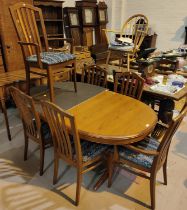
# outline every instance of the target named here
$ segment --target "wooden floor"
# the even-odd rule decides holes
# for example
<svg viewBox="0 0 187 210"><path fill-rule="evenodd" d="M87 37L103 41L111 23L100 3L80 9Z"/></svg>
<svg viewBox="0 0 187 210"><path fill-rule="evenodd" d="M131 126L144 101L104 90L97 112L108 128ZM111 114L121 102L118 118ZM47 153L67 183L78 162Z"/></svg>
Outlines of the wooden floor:
<svg viewBox="0 0 187 210"><path fill-rule="evenodd" d="M7 138L2 113L0 116L0 210L72 210L74 209L81 210L142 210L149 209L150 200L149 193L149 184L147 180L135 176L124 171L117 171L118 175L115 179L111 189L107 188L106 183L96 192L92 190L93 184L97 181L100 172L99 170L85 174L82 187L80 204L78 208L71 204L71 199L74 199L76 186L75 183L75 169L67 167L64 162L60 162L60 179L57 185L52 186L53 164L53 148L49 148L46 152L45 173L41 178L39 175L39 151L36 145L32 142L29 146L29 159L25 163L23 160L23 135L21 122L16 109L9 109L8 112L13 140L10 143ZM169 154L168 165L168 186L162 185L163 178L161 171L158 173L156 191L156 210L187 210L187 118L185 118L177 133L174 137Z"/></svg>

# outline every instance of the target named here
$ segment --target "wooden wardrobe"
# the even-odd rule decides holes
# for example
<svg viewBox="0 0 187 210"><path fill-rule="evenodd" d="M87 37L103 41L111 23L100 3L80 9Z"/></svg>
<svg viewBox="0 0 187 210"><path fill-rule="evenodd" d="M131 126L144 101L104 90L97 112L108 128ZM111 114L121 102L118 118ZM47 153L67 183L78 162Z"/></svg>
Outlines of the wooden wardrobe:
<svg viewBox="0 0 187 210"><path fill-rule="evenodd" d="M19 2L23 2L23 0L1 0L0 13L0 33L2 45L2 49L4 53L5 63L6 63L7 71L14 71L24 69L24 64L21 49L17 42L19 40L18 39L12 20L9 9L9 6ZM33 4L33 1L31 0L24 0L25 3Z"/></svg>

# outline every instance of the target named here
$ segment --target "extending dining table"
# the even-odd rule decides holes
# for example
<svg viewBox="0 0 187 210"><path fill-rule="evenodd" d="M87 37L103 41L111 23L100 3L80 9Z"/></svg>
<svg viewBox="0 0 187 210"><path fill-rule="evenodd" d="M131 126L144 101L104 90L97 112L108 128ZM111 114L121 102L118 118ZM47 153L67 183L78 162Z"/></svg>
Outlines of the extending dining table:
<svg viewBox="0 0 187 210"><path fill-rule="evenodd" d="M80 138L93 142L104 144L113 145L123 145L128 144L139 141L145 138L154 128L157 122L157 115L150 107L143 103L137 100L127 96L116 93L100 87L83 83L77 83L78 90L77 93L73 92L71 83L67 82L62 84L66 87L60 89L60 87L56 89L56 99L55 103L62 108L67 110L70 113L75 116L78 131ZM99 185L98 183L96 187L97 189L103 181L99 181ZM68 121L67 121L65 125L70 126ZM43 101L46 96L44 96ZM41 96L38 98L41 99Z"/></svg>

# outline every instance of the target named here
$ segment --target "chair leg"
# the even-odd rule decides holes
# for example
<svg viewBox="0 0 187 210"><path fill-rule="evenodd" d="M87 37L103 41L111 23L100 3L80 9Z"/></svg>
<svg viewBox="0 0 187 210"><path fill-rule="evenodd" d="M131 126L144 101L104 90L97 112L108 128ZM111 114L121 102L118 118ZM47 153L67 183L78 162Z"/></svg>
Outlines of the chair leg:
<svg viewBox="0 0 187 210"><path fill-rule="evenodd" d="M115 166L114 168L113 155L111 154L109 154L107 158L108 173L108 187L110 188L112 184L112 179L113 173Z"/></svg>
<svg viewBox="0 0 187 210"><path fill-rule="evenodd" d="M29 96L30 94L30 68L29 64L26 64L26 92Z"/></svg>
<svg viewBox="0 0 187 210"><path fill-rule="evenodd" d="M150 182L150 189L151 203L151 209L154 210L155 208L155 191L156 177L154 174L152 177L151 175Z"/></svg>
<svg viewBox="0 0 187 210"><path fill-rule="evenodd" d="M77 92L77 88L76 79L76 60L73 65L73 76L74 86L75 92Z"/></svg>
<svg viewBox="0 0 187 210"><path fill-rule="evenodd" d="M167 185L167 160L166 160L163 166L163 173L164 181L164 185Z"/></svg>
<svg viewBox="0 0 187 210"><path fill-rule="evenodd" d="M57 182L58 171L59 165L59 160L58 156L55 155L54 160L54 169L53 182L54 186Z"/></svg>
<svg viewBox="0 0 187 210"><path fill-rule="evenodd" d="M53 79L53 75L51 69L50 71L50 67L48 67L47 74L48 80L48 84L50 97L50 101L53 102L54 102L54 88L53 85L54 87L53 82L54 84Z"/></svg>
<svg viewBox="0 0 187 210"><path fill-rule="evenodd" d="M43 174L44 162L44 160L45 150L44 145L40 145L40 176L44 175Z"/></svg>
<svg viewBox="0 0 187 210"><path fill-rule="evenodd" d="M29 140L27 134L26 136L25 128L24 130L24 134L25 142L24 155L24 161L28 160L27 159L28 149Z"/></svg>
<svg viewBox="0 0 187 210"><path fill-rule="evenodd" d="M130 57L128 53L127 55L127 70L129 73L130 69Z"/></svg>
<svg viewBox="0 0 187 210"><path fill-rule="evenodd" d="M109 63L111 55L111 49L110 51L109 49L107 58L106 63L106 67L108 68Z"/></svg>
<svg viewBox="0 0 187 210"><path fill-rule="evenodd" d="M11 135L10 131L9 122L7 114L7 108L6 110L5 100L3 99L2 98L0 102L1 102L2 113L3 112L6 125L7 135L10 142L11 140Z"/></svg>
<svg viewBox="0 0 187 210"><path fill-rule="evenodd" d="M80 205L79 204L80 196L81 189L82 179L82 171L79 169L77 169L77 180L76 195L76 206Z"/></svg>

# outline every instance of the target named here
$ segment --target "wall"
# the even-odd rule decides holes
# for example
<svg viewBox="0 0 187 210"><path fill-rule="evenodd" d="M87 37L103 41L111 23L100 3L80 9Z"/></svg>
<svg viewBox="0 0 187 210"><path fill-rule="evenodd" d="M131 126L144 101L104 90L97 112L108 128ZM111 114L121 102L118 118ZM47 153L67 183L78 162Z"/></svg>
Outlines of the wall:
<svg viewBox="0 0 187 210"><path fill-rule="evenodd" d="M64 5L63 3L63 7L74 7L75 5L75 0L65 0Z"/></svg>
<svg viewBox="0 0 187 210"><path fill-rule="evenodd" d="M129 0L106 0L109 7L109 11L111 11L110 18L110 22L108 26L116 29L121 27L122 23L130 16L134 14L140 13L145 14L148 18L151 26L156 32L158 34L157 47L160 50L166 50L176 48L180 45L184 43L185 31L184 27L187 26L187 0Z"/></svg>

